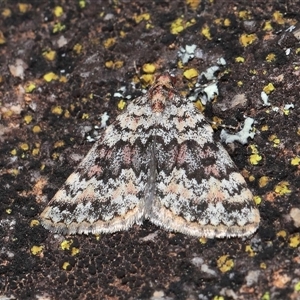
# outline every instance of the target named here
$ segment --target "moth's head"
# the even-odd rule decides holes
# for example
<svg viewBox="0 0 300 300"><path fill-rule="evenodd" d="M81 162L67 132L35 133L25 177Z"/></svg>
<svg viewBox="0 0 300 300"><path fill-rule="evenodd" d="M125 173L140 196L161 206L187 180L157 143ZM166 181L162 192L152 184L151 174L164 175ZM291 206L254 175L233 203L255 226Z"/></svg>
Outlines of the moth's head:
<svg viewBox="0 0 300 300"><path fill-rule="evenodd" d="M165 73L160 75L156 78L154 85L151 88L149 93L151 97L149 100L151 101L151 105L153 112L158 113L162 112L165 108L166 103L171 97L174 94L175 90L174 85L175 81L175 77L171 76L169 73Z"/></svg>
<svg viewBox="0 0 300 300"><path fill-rule="evenodd" d="M155 81L154 86L159 85L164 87L168 89L174 89L174 85L176 82L176 77L168 73L164 73L162 74L157 76L156 80Z"/></svg>

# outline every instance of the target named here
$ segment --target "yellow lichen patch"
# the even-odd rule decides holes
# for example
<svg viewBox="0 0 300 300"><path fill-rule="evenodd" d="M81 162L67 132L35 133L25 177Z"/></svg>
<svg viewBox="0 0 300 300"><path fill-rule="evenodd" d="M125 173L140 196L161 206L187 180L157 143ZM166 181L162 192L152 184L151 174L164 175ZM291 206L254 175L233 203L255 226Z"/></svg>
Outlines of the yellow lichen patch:
<svg viewBox="0 0 300 300"><path fill-rule="evenodd" d="M253 69L250 69L249 73L252 75L257 75L258 74L257 70Z"/></svg>
<svg viewBox="0 0 300 300"><path fill-rule="evenodd" d="M86 7L86 1L84 0L79 0L78 3L79 7L82 9Z"/></svg>
<svg viewBox="0 0 300 300"><path fill-rule="evenodd" d="M83 97L81 100L81 102L85 104L89 102L87 101L89 101L87 97Z"/></svg>
<svg viewBox="0 0 300 300"><path fill-rule="evenodd" d="M73 245L73 240L71 239L69 240L65 240L62 242L61 242L60 246L62 250L70 250L71 248L72 243Z"/></svg>
<svg viewBox="0 0 300 300"><path fill-rule="evenodd" d="M53 61L56 57L56 51L52 50L48 50L43 52L43 56L46 60L51 61Z"/></svg>
<svg viewBox="0 0 300 300"><path fill-rule="evenodd" d="M66 143L62 140L58 140L60 141L55 142L54 147L54 149L60 148L64 146L65 144Z"/></svg>
<svg viewBox="0 0 300 300"><path fill-rule="evenodd" d="M172 22L170 31L171 31L172 34L176 35L183 31L185 28L184 24L184 20L181 18L180 18L176 19L176 20Z"/></svg>
<svg viewBox="0 0 300 300"><path fill-rule="evenodd" d="M72 247L71 251L71 255L73 256L77 255L80 251L81 250L75 247Z"/></svg>
<svg viewBox="0 0 300 300"><path fill-rule="evenodd" d="M268 176L262 176L259 180L259 187L262 188L264 187L269 183L270 179Z"/></svg>
<svg viewBox="0 0 300 300"><path fill-rule="evenodd" d="M123 38L127 36L127 33L126 32L121 30L119 33L120 37Z"/></svg>
<svg viewBox="0 0 300 300"><path fill-rule="evenodd" d="M138 84L140 82L140 78L136 75L135 74L132 78L132 80L131 80L133 84Z"/></svg>
<svg viewBox="0 0 300 300"><path fill-rule="evenodd" d="M266 31L272 31L273 29L272 22L271 21L267 21L264 23L263 30Z"/></svg>
<svg viewBox="0 0 300 300"><path fill-rule="evenodd" d="M4 35L2 31L0 31L0 45L2 45L6 43L6 37L5 39Z"/></svg>
<svg viewBox="0 0 300 300"><path fill-rule="evenodd" d="M207 242L207 238L203 237L201 237L200 239L199 237L199 242L202 244L206 244Z"/></svg>
<svg viewBox="0 0 300 300"><path fill-rule="evenodd" d="M24 151L28 151L29 149L29 145L26 143L21 143L19 146L20 149Z"/></svg>
<svg viewBox="0 0 300 300"><path fill-rule="evenodd" d="M226 299L222 296L217 295L213 297L213 300L224 300Z"/></svg>
<svg viewBox="0 0 300 300"><path fill-rule="evenodd" d="M52 50L49 49L49 50L44 51L42 54L45 59L49 61L53 61L56 57L56 51Z"/></svg>
<svg viewBox="0 0 300 300"><path fill-rule="evenodd" d="M34 148L32 151L32 155L34 156L38 156L40 152L40 149L38 148Z"/></svg>
<svg viewBox="0 0 300 300"><path fill-rule="evenodd" d="M179 18L177 19L171 23L170 32L175 35L179 34L181 32L188 27L191 26L196 23L196 20L194 19L189 20L191 21L186 21L182 18Z"/></svg>
<svg viewBox="0 0 300 300"><path fill-rule="evenodd" d="M63 24L59 22L57 23L53 26L53 30L52 31L53 33L57 33L62 31L65 30L66 26Z"/></svg>
<svg viewBox="0 0 300 300"><path fill-rule="evenodd" d="M262 296L260 300L271 300L270 295L270 293L269 292L265 292Z"/></svg>
<svg viewBox="0 0 300 300"><path fill-rule="evenodd" d="M151 23L147 23L146 25L146 29L150 29L155 27L151 24Z"/></svg>
<svg viewBox="0 0 300 300"><path fill-rule="evenodd" d="M293 234L289 239L289 245L291 248L295 248L299 246L300 244L300 233L295 233L297 234Z"/></svg>
<svg viewBox="0 0 300 300"><path fill-rule="evenodd" d="M111 69L113 69L114 65L114 63L111 59L110 61L106 61L105 63L105 67Z"/></svg>
<svg viewBox="0 0 300 300"><path fill-rule="evenodd" d="M184 71L183 75L186 79L190 79L189 80L198 76L199 75L198 71L194 68L189 68L191 69L186 69L188 70Z"/></svg>
<svg viewBox="0 0 300 300"><path fill-rule="evenodd" d="M266 57L266 61L269 62L274 62L276 59L276 55L273 53L269 53Z"/></svg>
<svg viewBox="0 0 300 300"><path fill-rule="evenodd" d="M217 261L217 265L220 271L223 273L230 271L234 266L234 261L228 256L230 255L222 255Z"/></svg>
<svg viewBox="0 0 300 300"><path fill-rule="evenodd" d="M231 23L230 19L226 18L223 23L223 24L225 27L229 27L231 24Z"/></svg>
<svg viewBox="0 0 300 300"><path fill-rule="evenodd" d="M44 247L42 246L32 246L30 250L33 255L38 255L42 253Z"/></svg>
<svg viewBox="0 0 300 300"><path fill-rule="evenodd" d="M16 156L17 154L17 150L16 149L12 149L10 152L11 155Z"/></svg>
<svg viewBox="0 0 300 300"><path fill-rule="evenodd" d="M283 111L284 115L289 115L290 114L290 110L288 109L284 109Z"/></svg>
<svg viewBox="0 0 300 300"><path fill-rule="evenodd" d="M257 38L256 34L242 34L239 39L240 44L244 47L246 47L252 44Z"/></svg>
<svg viewBox="0 0 300 300"><path fill-rule="evenodd" d="M16 168L12 168L14 169L10 169L9 168L8 173L14 176L16 176L20 174L20 170Z"/></svg>
<svg viewBox="0 0 300 300"><path fill-rule="evenodd" d="M259 153L259 152L256 145L249 145L249 147L251 151L252 154L256 154Z"/></svg>
<svg viewBox="0 0 300 300"><path fill-rule="evenodd" d="M41 223L37 220L31 220L30 225L30 227L34 227L39 225Z"/></svg>
<svg viewBox="0 0 300 300"><path fill-rule="evenodd" d="M281 196L290 194L292 192L290 188L289 187L289 182L285 181L282 181L276 185L274 191L275 189L275 193Z"/></svg>
<svg viewBox="0 0 300 300"><path fill-rule="evenodd" d="M255 203L257 205L261 204L262 200L263 199L259 196L255 196L254 195L253 200Z"/></svg>
<svg viewBox="0 0 300 300"><path fill-rule="evenodd" d="M50 73L46 73L43 77L43 79L47 82L51 82L53 80L58 80L59 78L60 77L53 72L48 72Z"/></svg>
<svg viewBox="0 0 300 300"><path fill-rule="evenodd" d="M252 249L251 245L246 245L245 250L248 254L250 257L254 257L256 254L256 252Z"/></svg>
<svg viewBox="0 0 300 300"><path fill-rule="evenodd" d="M269 85L264 86L263 91L267 94L269 94L275 90L275 88L273 84L271 83L267 84Z"/></svg>
<svg viewBox="0 0 300 300"><path fill-rule="evenodd" d="M66 83L68 80L66 76L60 76L59 81L60 82Z"/></svg>
<svg viewBox="0 0 300 300"><path fill-rule="evenodd" d="M105 67L109 69L118 69L122 67L123 67L124 63L124 62L119 60L117 61L109 61L105 62Z"/></svg>
<svg viewBox="0 0 300 300"><path fill-rule="evenodd" d="M210 40L212 39L209 26L205 25L204 25L201 30L201 34L207 39Z"/></svg>
<svg viewBox="0 0 300 300"><path fill-rule="evenodd" d="M287 236L287 232L284 230L280 230L279 233L278 231L276 235L279 237L286 238Z"/></svg>
<svg viewBox="0 0 300 300"><path fill-rule="evenodd" d="M83 113L81 118L84 120L89 119L89 114L87 113Z"/></svg>
<svg viewBox="0 0 300 300"><path fill-rule="evenodd" d="M148 29L154 28L154 27L151 23L147 23L145 28Z"/></svg>
<svg viewBox="0 0 300 300"><path fill-rule="evenodd" d="M64 12L62 7L60 6L56 6L53 11L53 14L57 17L61 17L62 16Z"/></svg>
<svg viewBox="0 0 300 300"><path fill-rule="evenodd" d="M272 135L268 137L268 140L271 142L273 142L273 146L276 147L280 144L280 140L277 136L276 134L272 134Z"/></svg>
<svg viewBox="0 0 300 300"><path fill-rule="evenodd" d="M191 26L195 24L196 24L196 19L194 18L186 22L186 28Z"/></svg>
<svg viewBox="0 0 300 300"><path fill-rule="evenodd" d="M64 115L65 118L70 118L71 114L70 114L69 110L65 110Z"/></svg>
<svg viewBox="0 0 300 300"><path fill-rule="evenodd" d="M218 18L214 20L214 23L217 25L221 25L223 22L223 18Z"/></svg>
<svg viewBox="0 0 300 300"><path fill-rule="evenodd" d="M179 69L183 69L184 67L184 66L181 60L179 60L177 64L177 65Z"/></svg>
<svg viewBox="0 0 300 300"><path fill-rule="evenodd" d="M106 49L112 47L114 44L115 46L116 40L116 38L110 38L106 39L103 43L103 45Z"/></svg>
<svg viewBox="0 0 300 300"><path fill-rule="evenodd" d="M146 73L151 74L155 73L156 69L156 66L155 65L150 63L147 63L143 65L142 68L143 72Z"/></svg>
<svg viewBox="0 0 300 300"><path fill-rule="evenodd" d="M36 133L34 134L39 133L41 132L41 127L39 125L35 125L35 127L34 125L32 129L33 133Z"/></svg>
<svg viewBox="0 0 300 300"><path fill-rule="evenodd" d="M249 182L254 182L255 180L255 176L254 175L250 175L249 178Z"/></svg>
<svg viewBox="0 0 300 300"><path fill-rule="evenodd" d="M26 13L26 12L30 11L31 7L31 5L29 4L22 3L18 3L18 7L20 12L22 13Z"/></svg>
<svg viewBox="0 0 300 300"><path fill-rule="evenodd" d="M269 130L269 126L268 125L264 125L261 127L261 131L268 131Z"/></svg>
<svg viewBox="0 0 300 300"><path fill-rule="evenodd" d="M25 86L25 92L27 93L31 93L34 89L35 91L36 86L33 82L28 82Z"/></svg>
<svg viewBox="0 0 300 300"><path fill-rule="evenodd" d="M235 62L242 63L246 62L244 61L246 60L242 57L240 56L235 58Z"/></svg>
<svg viewBox="0 0 300 300"><path fill-rule="evenodd" d="M196 10L198 7L201 1L202 0L186 0L187 5L188 5L194 10Z"/></svg>
<svg viewBox="0 0 300 300"><path fill-rule="evenodd" d="M249 158L249 160L252 165L256 165L262 160L262 156L258 154L260 153L259 152L256 145L251 145L249 146L250 148L252 153Z"/></svg>
<svg viewBox="0 0 300 300"><path fill-rule="evenodd" d="M273 14L273 20L278 24L282 25L286 22L285 21L283 17L283 14L281 12L277 11L276 10Z"/></svg>
<svg viewBox="0 0 300 300"><path fill-rule="evenodd" d="M80 44L78 43L74 45L73 50L76 54L80 54L82 52L83 46Z"/></svg>
<svg viewBox="0 0 300 300"><path fill-rule="evenodd" d="M243 10L238 12L238 17L241 19L246 20L251 19L251 12L246 10Z"/></svg>
<svg viewBox="0 0 300 300"><path fill-rule="evenodd" d="M118 105L118 109L123 110L125 108L126 104L126 102L122 99L121 99L118 104L117 107Z"/></svg>
<svg viewBox="0 0 300 300"><path fill-rule="evenodd" d="M64 262L62 266L62 269L66 270L70 270L71 266L69 262Z"/></svg>
<svg viewBox="0 0 300 300"><path fill-rule="evenodd" d="M145 86L151 85L154 81L155 78L154 75L150 74L143 74L140 78L140 80L143 84Z"/></svg>
<svg viewBox="0 0 300 300"><path fill-rule="evenodd" d="M143 21L149 21L151 17L149 13L144 13L139 15L135 14L133 17L133 18L137 24Z"/></svg>
<svg viewBox="0 0 300 300"><path fill-rule="evenodd" d="M194 102L194 106L201 112L204 112L205 108L205 107L201 101L200 100L196 100L198 101Z"/></svg>
<svg viewBox="0 0 300 300"><path fill-rule="evenodd" d="M12 209L8 208L5 210L8 215L10 215L12 213Z"/></svg>
<svg viewBox="0 0 300 300"><path fill-rule="evenodd" d="M294 285L294 291L296 292L300 292L300 281L298 282Z"/></svg>
<svg viewBox="0 0 300 300"><path fill-rule="evenodd" d="M32 121L33 117L30 115L25 115L24 118L24 120L26 124L30 124Z"/></svg>
<svg viewBox="0 0 300 300"><path fill-rule="evenodd" d="M218 127L222 124L223 120L222 119L215 116L214 116L212 120L213 123L212 123L211 127L214 129L218 129Z"/></svg>
<svg viewBox="0 0 300 300"><path fill-rule="evenodd" d="M8 8L4 8L1 13L1 15L3 18L7 18L11 17L12 13L10 9Z"/></svg>
<svg viewBox="0 0 300 300"><path fill-rule="evenodd" d="M243 86L243 81L238 81L237 84L239 87Z"/></svg>
<svg viewBox="0 0 300 300"><path fill-rule="evenodd" d="M296 166L298 166L300 163L300 157L297 156L297 157L291 159L291 165Z"/></svg>
<svg viewBox="0 0 300 300"><path fill-rule="evenodd" d="M60 115L63 113L63 110L61 106L56 106L52 108L51 111L53 114Z"/></svg>
<svg viewBox="0 0 300 300"><path fill-rule="evenodd" d="M261 270L262 269L266 269L267 267L266 263L262 262L260 265Z"/></svg>

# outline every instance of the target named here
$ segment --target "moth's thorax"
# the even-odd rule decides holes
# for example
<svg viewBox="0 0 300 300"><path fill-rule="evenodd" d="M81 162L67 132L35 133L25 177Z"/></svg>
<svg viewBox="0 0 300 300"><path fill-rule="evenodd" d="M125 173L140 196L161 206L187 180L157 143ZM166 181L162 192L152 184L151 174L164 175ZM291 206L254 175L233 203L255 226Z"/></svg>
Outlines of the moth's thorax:
<svg viewBox="0 0 300 300"><path fill-rule="evenodd" d="M151 96L151 99L150 97L152 111L155 113L159 113L163 112L166 106L166 102L171 100L172 98L173 100L173 95L175 94L175 90L173 85L172 78L169 74L166 74L159 76L156 81L156 84L151 88L149 92Z"/></svg>
<svg viewBox="0 0 300 300"><path fill-rule="evenodd" d="M156 91L156 92L153 96L151 100L151 107L153 112L156 113L160 113L164 111L166 103L166 98L163 92L165 91Z"/></svg>

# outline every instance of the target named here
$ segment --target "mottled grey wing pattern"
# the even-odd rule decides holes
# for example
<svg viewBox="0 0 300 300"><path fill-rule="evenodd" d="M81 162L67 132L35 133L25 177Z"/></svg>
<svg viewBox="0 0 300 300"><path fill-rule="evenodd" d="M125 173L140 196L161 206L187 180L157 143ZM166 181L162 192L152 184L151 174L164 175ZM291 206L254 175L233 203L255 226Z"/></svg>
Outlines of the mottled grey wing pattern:
<svg viewBox="0 0 300 300"><path fill-rule="evenodd" d="M153 122L151 109L147 102L148 98L142 97L129 104L126 112L118 116L115 122L106 128L100 139L93 146L75 172L71 174L65 183L55 195L41 215L42 224L47 228L53 231L71 234L76 233L107 233L127 229L135 223L141 223L144 217L145 205L145 191L149 189L148 185L149 161L152 157L151 147Z"/></svg>
<svg viewBox="0 0 300 300"><path fill-rule="evenodd" d="M156 82L145 95L132 101L125 112L117 117L116 121L105 130L102 136L95 144L74 173L71 174L63 186L55 195L41 215L42 224L53 231L71 234L76 233L107 233L127 229L135 223L140 224L145 218L165 229L195 236L216 237L246 236L254 233L259 224L259 213L253 202L253 197L244 180L222 145L214 141L212 129L205 121L203 115L196 110L192 103L180 97L174 88L170 75L166 74L158 77Z"/></svg>
<svg viewBox="0 0 300 300"><path fill-rule="evenodd" d="M196 109L193 104L175 94L169 93L168 100L155 129L155 144L157 164L156 196L153 201L152 208L149 218L152 222L168 230L180 232L194 236L217 237L245 236L255 232L259 224L259 213L254 203L252 194L248 188L243 177L238 172L236 167L228 154L221 144L213 140L213 131L204 118Z"/></svg>

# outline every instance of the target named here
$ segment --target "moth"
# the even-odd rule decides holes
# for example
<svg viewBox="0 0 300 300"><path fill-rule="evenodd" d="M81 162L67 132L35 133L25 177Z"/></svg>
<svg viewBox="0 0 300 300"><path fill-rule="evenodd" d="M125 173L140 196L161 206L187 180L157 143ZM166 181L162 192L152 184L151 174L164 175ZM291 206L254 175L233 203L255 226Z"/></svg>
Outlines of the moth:
<svg viewBox="0 0 300 300"><path fill-rule="evenodd" d="M110 233L128 229L135 224L142 224L145 218L164 229L197 237L217 238L249 236L257 230L260 220L259 212L253 201L253 196L244 179L223 146L213 139L213 130L192 102L180 96L173 84L173 77L168 74L161 74L146 94L131 101L124 112L120 114L112 124L108 126L80 164L54 196L40 216L43 226L52 231L67 234L90 234Z"/></svg>

